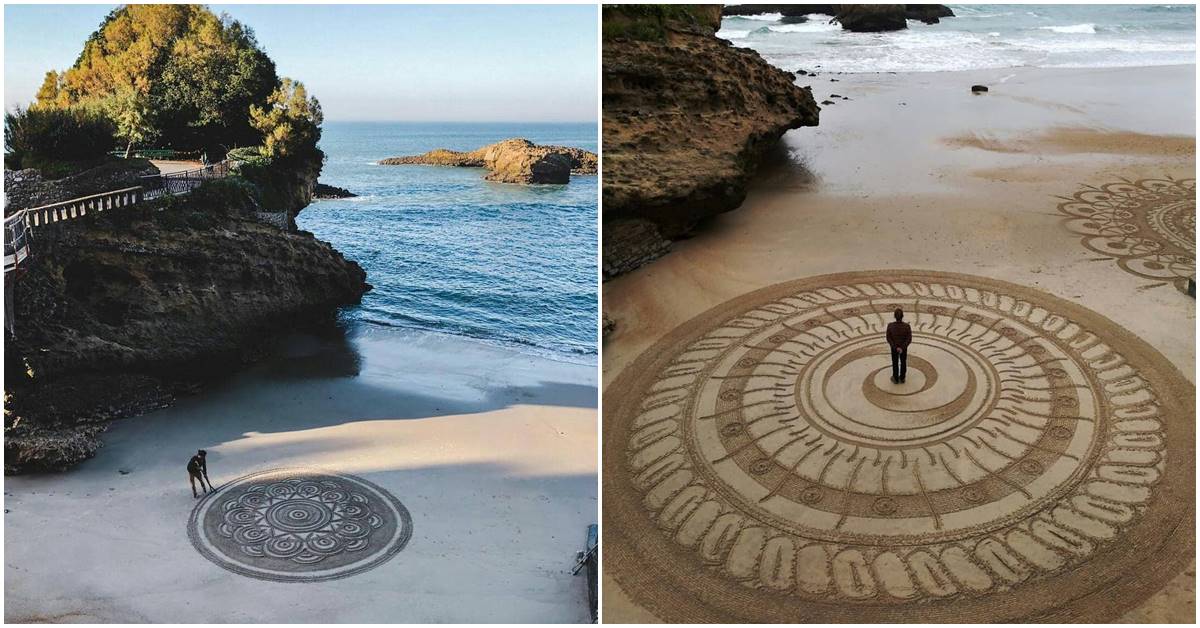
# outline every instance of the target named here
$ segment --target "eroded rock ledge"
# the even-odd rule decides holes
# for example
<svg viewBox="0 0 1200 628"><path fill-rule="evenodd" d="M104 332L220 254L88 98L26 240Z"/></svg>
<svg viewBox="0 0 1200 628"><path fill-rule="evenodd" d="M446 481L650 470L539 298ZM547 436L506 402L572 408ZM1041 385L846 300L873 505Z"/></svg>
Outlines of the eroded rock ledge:
<svg viewBox="0 0 1200 628"><path fill-rule="evenodd" d="M576 148L550 145L537 145L525 139L515 138L506 140L467 152L437 149L421 155L389 158L380 161L380 165L431 165L487 168L489 172L485 179L491 181L526 184L566 184L572 175L593 175L597 173L597 157L595 153Z"/></svg>
<svg viewBox="0 0 1200 628"><path fill-rule="evenodd" d="M819 123L819 110L809 88L795 85L795 76L766 63L755 51L735 47L713 35L720 23L720 5L615 5L604 7L603 76L603 148L606 161L603 190L603 264L605 277L617 276L662 255L667 250L666 241L684 236L702 219L738 207L746 196L746 184L761 158L787 130Z"/></svg>

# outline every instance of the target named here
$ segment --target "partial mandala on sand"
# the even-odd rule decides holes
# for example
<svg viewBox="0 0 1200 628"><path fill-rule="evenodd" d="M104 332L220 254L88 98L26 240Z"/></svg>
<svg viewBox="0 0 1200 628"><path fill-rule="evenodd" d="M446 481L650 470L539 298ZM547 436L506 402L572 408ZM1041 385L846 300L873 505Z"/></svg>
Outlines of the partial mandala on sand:
<svg viewBox="0 0 1200 628"><path fill-rule="evenodd" d="M1195 258L1196 202L1195 179L1175 179L1167 177L1133 181L1123 180L1097 187L1087 186L1058 205L1058 211L1068 217L1063 221L1067 229L1083 236L1081 242L1086 248L1115 260L1122 269L1139 277L1171 283L1181 290L1186 290L1188 279L1195 279Z"/></svg>
<svg viewBox="0 0 1200 628"><path fill-rule="evenodd" d="M1136 604L1186 565L1194 542L1193 385L1153 349L1094 312L1029 288L967 275L914 271L882 271L824 276L775 286L732 300L682 326L645 352L605 391L605 565L634 599L668 621L1008 621L1106 619ZM903 308L913 331L906 384L892 384L885 330L895 308Z"/></svg>

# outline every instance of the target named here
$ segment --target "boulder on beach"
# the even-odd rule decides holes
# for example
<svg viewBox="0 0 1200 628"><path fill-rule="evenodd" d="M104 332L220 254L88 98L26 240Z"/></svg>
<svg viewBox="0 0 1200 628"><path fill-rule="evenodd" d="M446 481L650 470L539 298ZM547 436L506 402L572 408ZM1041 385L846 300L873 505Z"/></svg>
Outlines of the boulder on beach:
<svg viewBox="0 0 1200 628"><path fill-rule="evenodd" d="M437 149L420 155L388 158L380 161L380 165L434 165L458 167L481 167L491 171L485 178L490 181L526 184L566 184L572 175L593 175L597 173L598 161L595 153L578 148L548 145L538 145L523 138L514 138L488 145L472 151L454 151L446 149Z"/></svg>
<svg viewBox="0 0 1200 628"><path fill-rule="evenodd" d="M712 34L710 8L685 5L606 5L603 10L603 144L606 162L602 215L604 235L602 262L605 277L612 277L636 268L670 251L668 241L684 237L703 219L736 208L745 199L747 182L765 154L787 130L819 123L819 111L810 89L795 84L796 76L773 66L752 50L732 46Z"/></svg>
<svg viewBox="0 0 1200 628"><path fill-rule="evenodd" d="M972 93L976 94L988 92L990 89L986 86L977 84L972 86L971 89Z"/></svg>

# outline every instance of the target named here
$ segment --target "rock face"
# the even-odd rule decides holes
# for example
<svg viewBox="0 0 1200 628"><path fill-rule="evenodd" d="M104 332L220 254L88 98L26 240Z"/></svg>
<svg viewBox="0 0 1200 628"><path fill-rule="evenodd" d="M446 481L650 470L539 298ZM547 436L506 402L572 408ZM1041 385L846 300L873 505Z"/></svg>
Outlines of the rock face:
<svg viewBox="0 0 1200 628"><path fill-rule="evenodd" d="M6 472L60 469L93 455L106 422L163 405L208 375L229 372L242 364L267 337L300 322L328 319L338 306L355 304L369 288L363 269L308 233L280 230L253 219L254 205L205 191L207 186L186 196L52 224L36 229L32 257L17 278L8 277L13 332L5 342L5 442Z"/></svg>
<svg viewBox="0 0 1200 628"><path fill-rule="evenodd" d="M58 179L45 179L36 169L4 170L5 216L23 209L45 205L64 200L140 185L142 176L158 174L158 169L146 159L115 159L109 162L75 175Z"/></svg>
<svg viewBox="0 0 1200 628"><path fill-rule="evenodd" d="M563 184L568 182L571 174L584 175L593 175L597 173L597 157L595 153L576 148L535 144L525 139L515 138L506 140L467 152L437 149L422 155L390 158L379 161L383 165L401 165L412 164L486 168L490 172L485 178L490 181L527 184Z"/></svg>
<svg viewBox="0 0 1200 628"><path fill-rule="evenodd" d="M318 182L314 188L313 199L329 199L352 198L359 196L343 188L325 184Z"/></svg>
<svg viewBox="0 0 1200 628"><path fill-rule="evenodd" d="M708 5L698 8L690 21L669 17L662 22L663 38L638 40L634 34L658 32L652 25L640 28L635 20L648 18L630 11L625 4L604 7L605 37L603 43L603 142L605 161L603 196L604 245L602 255L606 278L628 271L665 252L664 240L680 238L704 218L738 207L745 197L747 182L762 155L789 129L818 124L819 110L809 89L794 85L795 76L770 65L752 50L734 47L713 35L721 16ZM610 20L622 27L610 29Z"/></svg>

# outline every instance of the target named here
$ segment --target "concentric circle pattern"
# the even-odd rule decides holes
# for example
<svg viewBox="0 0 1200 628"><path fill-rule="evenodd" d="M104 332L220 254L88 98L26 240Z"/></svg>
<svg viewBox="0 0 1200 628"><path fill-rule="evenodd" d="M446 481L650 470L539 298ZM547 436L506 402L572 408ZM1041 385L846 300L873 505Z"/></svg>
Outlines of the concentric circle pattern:
<svg viewBox="0 0 1200 628"><path fill-rule="evenodd" d="M1195 277L1195 256L1196 204L1195 179L1161 179L1124 180L1097 187L1088 186L1057 207L1066 216L1065 225L1070 231L1082 235L1082 244L1090 250L1115 259L1121 268L1140 277L1170 282L1185 290L1187 279Z"/></svg>
<svg viewBox="0 0 1200 628"><path fill-rule="evenodd" d="M346 577L377 566L402 550L412 533L411 517L403 505L386 491L358 477L300 469L279 469L252 474L231 482L198 503L189 521L189 536L200 553L222 567L247 576L280 581L316 581Z"/></svg>
<svg viewBox="0 0 1200 628"><path fill-rule="evenodd" d="M1190 386L1166 361L1107 321L1081 308L1018 286L961 275L882 271L815 278L755 292L702 316L649 350L606 393L606 457L623 461L605 482L606 529L620 538L613 563L617 577L636 573L624 588L667 619L783 621L833 605L842 621L904 619L904 612L958 613L1006 599L1022 618L1063 605L1063 599L1002 597L1013 590L1048 591L1081 580L1097 587L1119 553L1136 564L1150 554L1122 554L1132 547L1159 547L1164 529L1146 528L1149 522L1191 526L1192 500L1163 499L1164 492L1192 489ZM905 384L893 384L885 330L895 308L903 308L914 332ZM690 598L713 616L674 608ZM1173 451L1170 439L1182 439L1185 453ZM960 615L964 620L989 621L997 617Z"/></svg>

